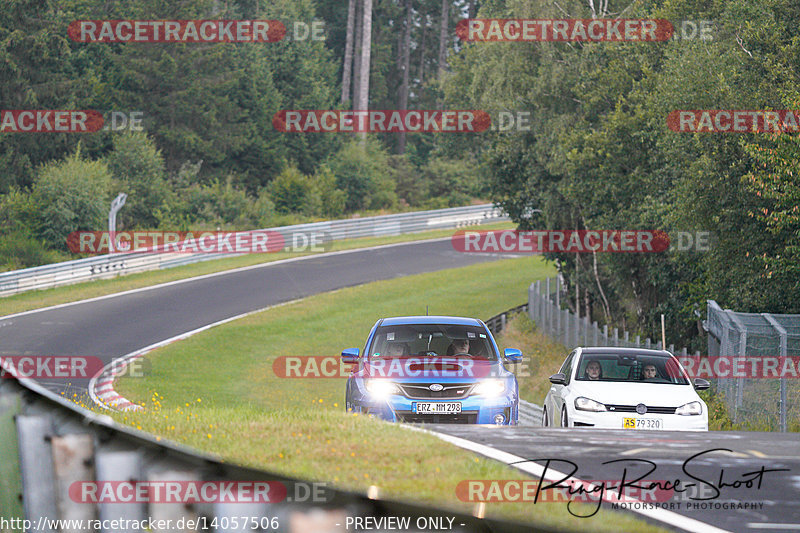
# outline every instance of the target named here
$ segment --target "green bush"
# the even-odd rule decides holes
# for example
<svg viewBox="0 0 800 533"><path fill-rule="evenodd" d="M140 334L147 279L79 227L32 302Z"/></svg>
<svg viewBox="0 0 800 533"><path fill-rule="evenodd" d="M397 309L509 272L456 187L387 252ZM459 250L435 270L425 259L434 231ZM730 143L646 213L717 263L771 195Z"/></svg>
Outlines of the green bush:
<svg viewBox="0 0 800 533"><path fill-rule="evenodd" d="M337 187L345 192L346 196L345 205L345 210L351 212L366 209L383 209L395 207L397 203L397 196L395 190L395 183L391 176L391 171L388 165L388 154L376 141L368 139L364 142L354 141L346 145L338 152L329 158L326 164L336 178Z"/></svg>
<svg viewBox="0 0 800 533"><path fill-rule="evenodd" d="M82 160L79 147L74 154L61 161L47 163L38 169L37 178L32 187L29 207L26 210L25 215L35 238L42 239L46 242L48 247L58 250L66 250L66 239L69 233L81 230L101 230L106 228L110 199L111 174L105 162Z"/></svg>

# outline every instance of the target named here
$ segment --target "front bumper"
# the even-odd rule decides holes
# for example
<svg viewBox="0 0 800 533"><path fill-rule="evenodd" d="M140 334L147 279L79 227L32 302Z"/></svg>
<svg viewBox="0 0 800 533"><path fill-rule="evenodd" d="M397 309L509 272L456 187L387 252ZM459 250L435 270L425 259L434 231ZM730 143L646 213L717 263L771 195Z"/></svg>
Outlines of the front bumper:
<svg viewBox="0 0 800 533"><path fill-rule="evenodd" d="M638 427L629 431L648 431L655 430L678 431L708 431L708 416L704 409L703 414L687 416L671 414L648 413L641 415L636 413L604 412L591 412L574 410L571 420L574 427L591 427L609 429L626 429L624 425L625 419L654 419L662 421L660 427L648 427L648 424L636 424Z"/></svg>
<svg viewBox="0 0 800 533"><path fill-rule="evenodd" d="M441 400L423 399L411 399L401 395L392 395L385 399L374 399L367 393L353 400L353 411L370 414L388 421L396 422L429 423L496 424L495 419L496 415L503 415L504 422L500 425L516 425L518 418L517 394L506 394L496 397L486 397L474 395L461 399L445 399ZM414 412L413 404L419 402L448 403L456 402L461 404L461 414L418 414Z"/></svg>

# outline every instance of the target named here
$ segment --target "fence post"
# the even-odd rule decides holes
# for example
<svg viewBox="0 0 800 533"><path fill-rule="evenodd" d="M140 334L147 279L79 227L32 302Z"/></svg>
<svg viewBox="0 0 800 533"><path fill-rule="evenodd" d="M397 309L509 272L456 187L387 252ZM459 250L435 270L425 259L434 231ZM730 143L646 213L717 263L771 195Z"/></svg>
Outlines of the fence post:
<svg viewBox="0 0 800 533"><path fill-rule="evenodd" d="M571 348L569 340L570 330L569 331L570 314L568 309L564 309L562 315L563 313L564 331L564 344L569 348Z"/></svg>
<svg viewBox="0 0 800 533"><path fill-rule="evenodd" d="M639 348L641 347L640 336L641 335L636 335L636 339L635 337L636 343L636 347Z"/></svg>
<svg viewBox="0 0 800 533"><path fill-rule="evenodd" d="M532 282L528 290L528 304L529 302L528 310L528 314L530 319L534 322L536 322L535 315L534 288L534 284Z"/></svg>
<svg viewBox="0 0 800 533"><path fill-rule="evenodd" d="M624 331L623 336L624 343L626 347L629 347L629 333L626 329L626 331Z"/></svg>
<svg viewBox="0 0 800 533"><path fill-rule="evenodd" d="M555 308L554 310L556 321L556 329L554 337L558 339L561 335L561 321L562 315L560 305L560 277L556 276Z"/></svg>
<svg viewBox="0 0 800 533"><path fill-rule="evenodd" d="M599 345L599 341L598 337L599 335L599 331L598 322L594 321L592 325L593 327L593 343L594 347Z"/></svg>
<svg viewBox="0 0 800 533"><path fill-rule="evenodd" d="M651 347L651 341L649 337L645 339L645 347L646 349L650 349Z"/></svg>
<svg viewBox="0 0 800 533"><path fill-rule="evenodd" d="M549 332L551 326L550 322L552 318L552 305L550 299L550 277L547 277L545 281L546 301L545 312L545 316L544 321Z"/></svg>
<svg viewBox="0 0 800 533"><path fill-rule="evenodd" d="M608 325L609 324L604 324L603 329L604 346L608 346L609 344Z"/></svg>
<svg viewBox="0 0 800 533"><path fill-rule="evenodd" d="M732 311L726 310L726 313L731 320L736 326L739 332L739 354L730 354L733 355L739 355L743 357L746 356L747 346L747 331L745 327ZM736 411L742 406L743 400L743 386L742 379L735 379L735 391L736 397L735 401Z"/></svg>
<svg viewBox="0 0 800 533"><path fill-rule="evenodd" d="M779 403L779 424L781 432L787 432L787 399L786 378L782 374L780 380ZM780 337L780 360L785 361L788 353L787 331L777 321L771 314L763 313L762 315L772 326L778 333Z"/></svg>
<svg viewBox="0 0 800 533"><path fill-rule="evenodd" d="M613 330L614 346L617 347L619 346L619 333L618 328L615 327Z"/></svg>

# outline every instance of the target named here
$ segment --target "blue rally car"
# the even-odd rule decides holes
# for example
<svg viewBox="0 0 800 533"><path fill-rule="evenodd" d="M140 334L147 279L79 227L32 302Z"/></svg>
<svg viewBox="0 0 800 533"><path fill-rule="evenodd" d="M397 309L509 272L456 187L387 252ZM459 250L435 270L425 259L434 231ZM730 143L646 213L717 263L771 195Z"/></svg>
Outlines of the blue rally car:
<svg viewBox="0 0 800 533"><path fill-rule="evenodd" d="M440 316L412 316L380 319L373 327L368 337L363 355L358 348L345 349L341 355L343 363L354 365L347 381L345 403L348 411L369 414L391 421L419 423L464 423L516 425L518 421L518 385L515 375L505 368L505 363L521 362L522 356L520 350L506 349L501 360L497 345L486 325L478 319Z"/></svg>

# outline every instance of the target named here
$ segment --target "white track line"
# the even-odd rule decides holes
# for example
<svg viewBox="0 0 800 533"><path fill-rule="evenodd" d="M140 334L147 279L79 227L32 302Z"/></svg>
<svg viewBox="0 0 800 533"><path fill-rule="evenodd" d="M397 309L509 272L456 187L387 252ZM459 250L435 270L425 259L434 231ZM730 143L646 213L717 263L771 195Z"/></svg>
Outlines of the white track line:
<svg viewBox="0 0 800 533"><path fill-rule="evenodd" d="M473 452L501 462L530 474L537 478L552 482L564 479L567 475L551 468L547 469L547 475L543 477L545 469L536 463L527 459L477 443L457 437L420 428L406 426L411 429L427 432L445 441ZM700 531L704 533L731 533L727 530L724 530L703 522L663 509L636 509L628 508L624 510L635 512L654 520L689 531ZM618 492L607 488L603 501L620 501ZM591 483L570 476L567 481L573 481L591 487Z"/></svg>

